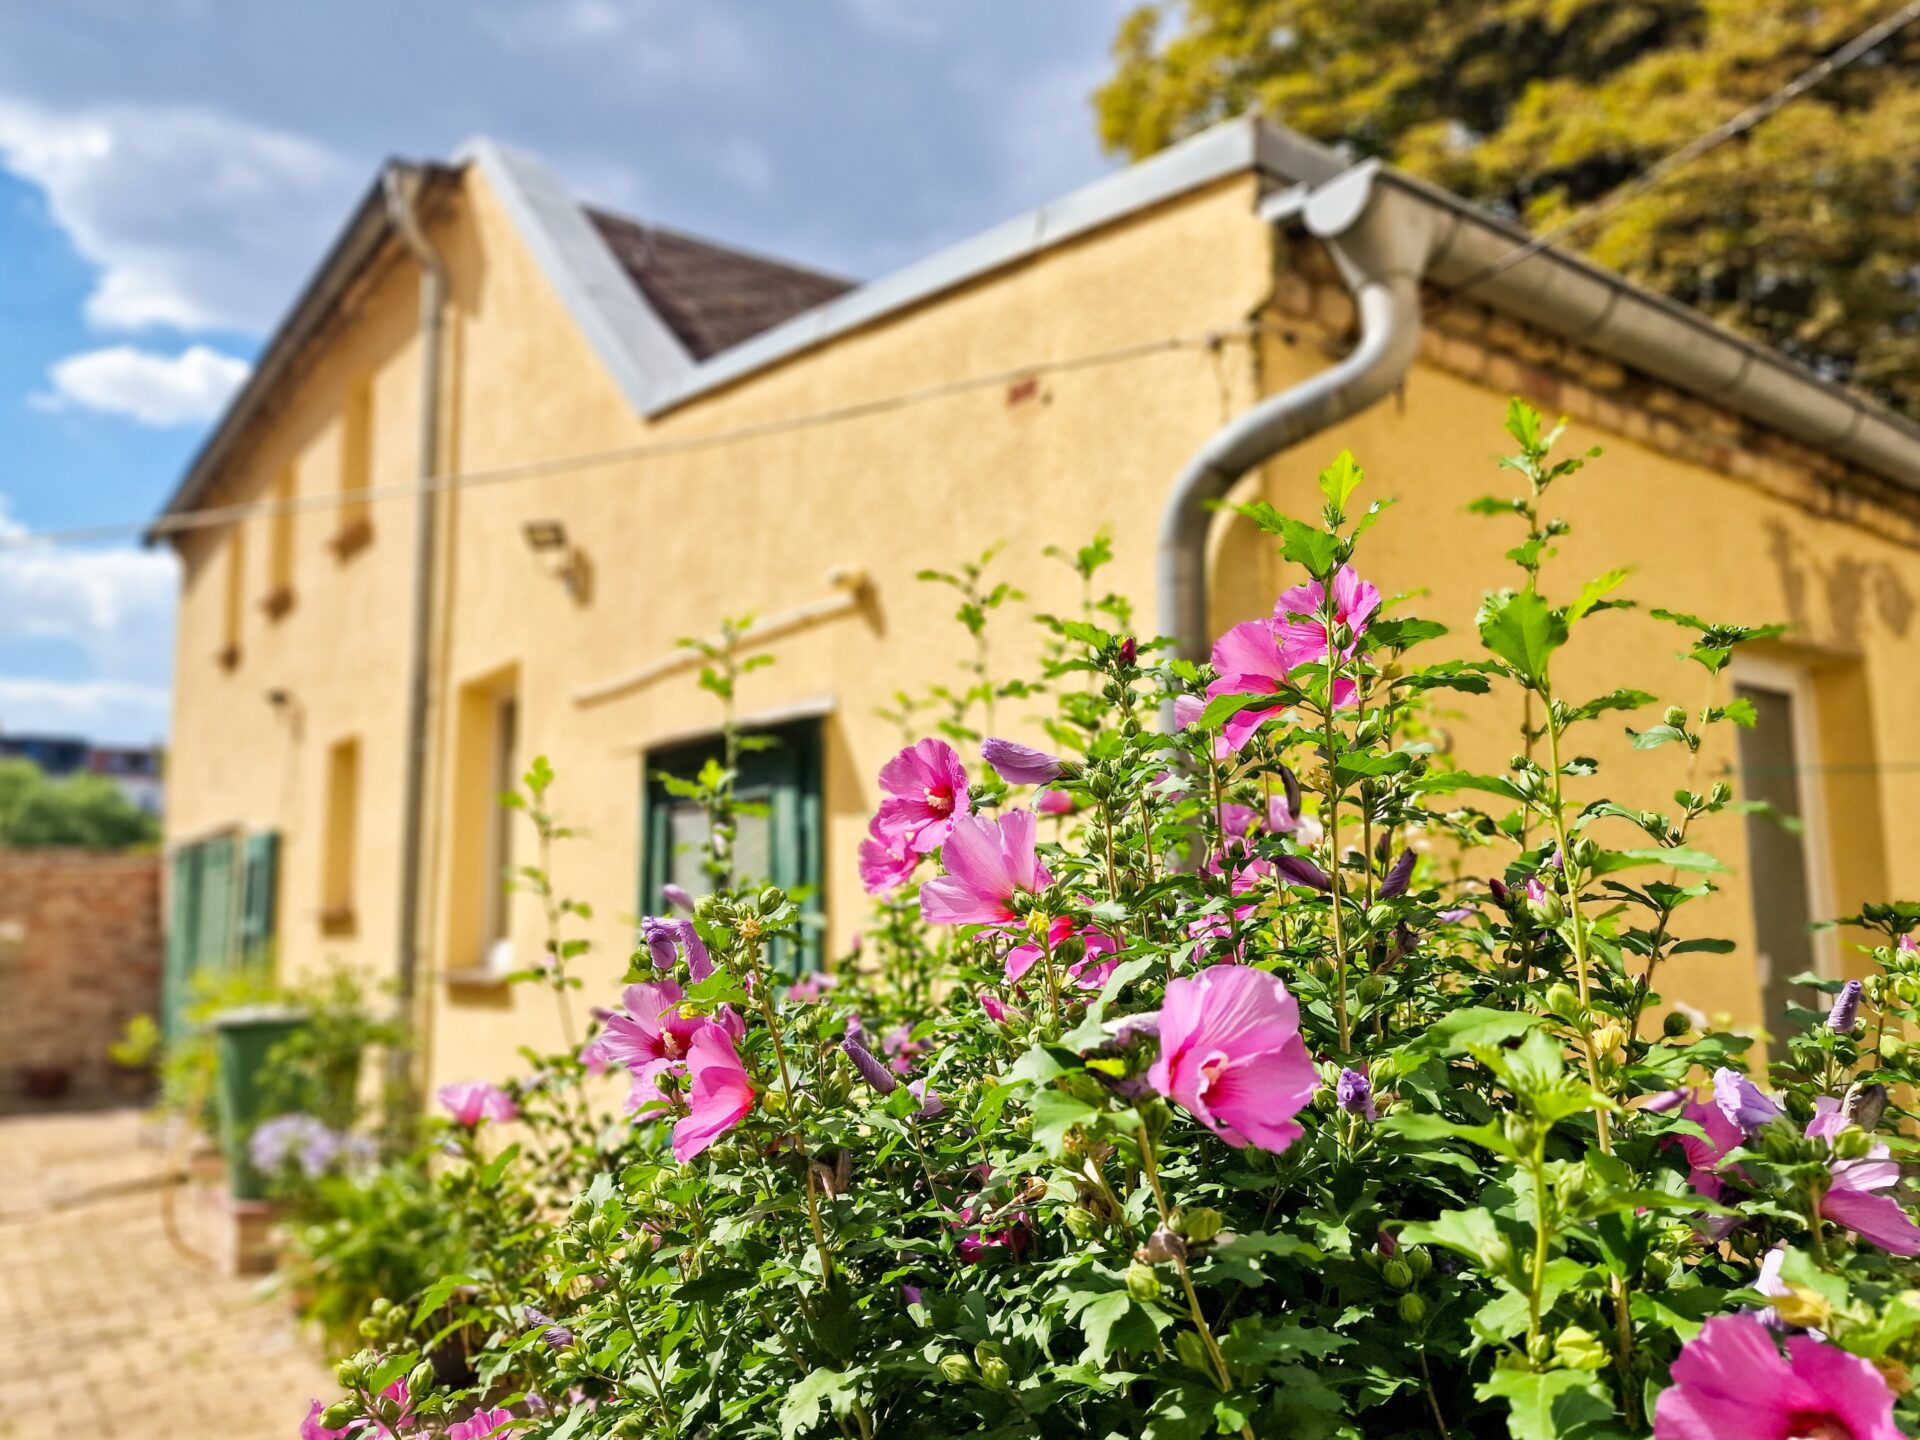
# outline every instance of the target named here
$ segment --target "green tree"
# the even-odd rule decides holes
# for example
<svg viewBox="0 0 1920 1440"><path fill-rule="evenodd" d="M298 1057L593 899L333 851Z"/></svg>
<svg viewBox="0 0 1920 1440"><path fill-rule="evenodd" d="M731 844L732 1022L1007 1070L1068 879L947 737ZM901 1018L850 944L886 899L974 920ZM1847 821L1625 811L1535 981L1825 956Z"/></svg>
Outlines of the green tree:
<svg viewBox="0 0 1920 1440"><path fill-rule="evenodd" d="M129 802L109 779L87 773L57 780L48 778L34 763L22 760L0 760L0 849L60 846L110 850L131 848L156 842L160 834L157 822Z"/></svg>
<svg viewBox="0 0 1920 1440"><path fill-rule="evenodd" d="M1116 71L1095 96L1102 141L1112 150L1139 158L1226 117L1256 112L1364 156L1380 156L1541 230L1778 88L1896 7L1888 0L1302 0L1177 0L1140 6L1124 22L1114 44ZM1920 415L1920 231L1913 140L1920 127L1920 27L1912 27L1755 128L1567 240L1605 264Z"/></svg>

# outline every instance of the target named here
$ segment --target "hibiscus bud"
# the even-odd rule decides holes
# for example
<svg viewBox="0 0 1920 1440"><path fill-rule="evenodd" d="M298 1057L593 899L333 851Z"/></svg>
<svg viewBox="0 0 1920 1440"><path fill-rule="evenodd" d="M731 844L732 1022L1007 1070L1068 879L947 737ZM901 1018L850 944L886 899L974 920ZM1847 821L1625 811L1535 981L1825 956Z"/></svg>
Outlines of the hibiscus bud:
<svg viewBox="0 0 1920 1440"><path fill-rule="evenodd" d="M1543 1366L1551 1359L1553 1351L1553 1338L1544 1334L1537 1334L1530 1340L1527 1347L1529 1359L1537 1366Z"/></svg>
<svg viewBox="0 0 1920 1440"><path fill-rule="evenodd" d="M1064 1212L1063 1221L1070 1233L1077 1239L1084 1241L1094 1238L1101 1228L1098 1218L1088 1210L1080 1206L1071 1206Z"/></svg>
<svg viewBox="0 0 1920 1440"><path fill-rule="evenodd" d="M1388 1285L1397 1290L1410 1289L1414 1282L1412 1270L1408 1260L1397 1257L1386 1262L1383 1267L1382 1274Z"/></svg>
<svg viewBox="0 0 1920 1440"><path fill-rule="evenodd" d="M1674 1267L1672 1258L1664 1252L1656 1251L1648 1255L1643 1268L1646 1280L1653 1286L1663 1286L1671 1277Z"/></svg>
<svg viewBox="0 0 1920 1440"><path fill-rule="evenodd" d="M1061 777L1070 767L1061 758L1025 745L996 737L989 737L981 742L981 756L1006 784L1031 785L1045 785Z"/></svg>
<svg viewBox="0 0 1920 1440"><path fill-rule="evenodd" d="M1007 1360L994 1355L980 1364L980 1381L986 1388L1002 1392L1011 1390L1011 1370Z"/></svg>
<svg viewBox="0 0 1920 1440"><path fill-rule="evenodd" d="M1879 1051L1882 1060L1893 1063L1902 1063L1909 1048L1907 1041L1896 1035L1887 1035L1880 1040Z"/></svg>
<svg viewBox="0 0 1920 1440"><path fill-rule="evenodd" d="M1553 1357L1564 1368L1580 1370L1598 1370L1608 1364L1610 1357L1604 1344L1594 1334L1579 1326L1570 1326L1559 1335L1554 1346Z"/></svg>
<svg viewBox="0 0 1920 1440"><path fill-rule="evenodd" d="M1131 667L1137 664L1138 656L1138 646L1136 638L1130 635L1122 639L1117 656L1122 666Z"/></svg>
<svg viewBox="0 0 1920 1440"><path fill-rule="evenodd" d="M953 1383L960 1384L968 1383L974 1378L975 1370L972 1361L963 1355L956 1353L942 1356L937 1367L944 1378Z"/></svg>
<svg viewBox="0 0 1920 1440"><path fill-rule="evenodd" d="M1137 1260L1128 1267L1125 1279L1126 1289L1132 1299L1141 1303L1151 1303L1159 1300L1163 1292L1163 1287L1153 1267Z"/></svg>
<svg viewBox="0 0 1920 1440"><path fill-rule="evenodd" d="M1145 1245L1136 1252L1136 1258L1151 1264L1165 1263L1184 1259L1187 1253L1185 1240L1173 1230L1163 1226L1152 1231Z"/></svg>
<svg viewBox="0 0 1920 1440"><path fill-rule="evenodd" d="M1662 1023L1663 1034L1669 1038L1679 1038L1687 1034L1691 1028L1691 1021L1685 1013L1676 1010L1668 1012Z"/></svg>
<svg viewBox="0 0 1920 1440"><path fill-rule="evenodd" d="M1670 706L1664 711L1663 720L1666 725L1674 727L1682 727L1686 719L1686 715L1683 709L1677 706Z"/></svg>
<svg viewBox="0 0 1920 1440"><path fill-rule="evenodd" d="M1220 1232L1224 1224L1224 1216L1217 1210L1210 1207L1188 1207L1177 1211L1173 1217L1172 1226L1177 1233L1193 1243L1206 1243L1212 1241Z"/></svg>
<svg viewBox="0 0 1920 1440"><path fill-rule="evenodd" d="M1418 1294L1409 1291L1400 1296L1397 1308L1398 1315L1402 1322L1410 1326L1418 1326L1426 1317L1426 1304Z"/></svg>
<svg viewBox="0 0 1920 1440"><path fill-rule="evenodd" d="M372 1359L370 1352L363 1350L337 1362L334 1369L336 1381L344 1388L352 1389L360 1385Z"/></svg>
<svg viewBox="0 0 1920 1440"><path fill-rule="evenodd" d="M1872 1137L1864 1131L1849 1125L1832 1137L1832 1146L1835 1156L1842 1160L1856 1160L1865 1159L1871 1151L1874 1143Z"/></svg>
<svg viewBox="0 0 1920 1440"><path fill-rule="evenodd" d="M320 1417L321 1424L325 1429L336 1430L344 1428L349 1422L358 1417L361 1409L355 1400L348 1398L334 1403L323 1410Z"/></svg>
<svg viewBox="0 0 1920 1440"><path fill-rule="evenodd" d="M1513 894L1510 889L1500 878L1496 877L1489 880L1489 891L1496 902L1503 906L1508 904Z"/></svg>
<svg viewBox="0 0 1920 1440"><path fill-rule="evenodd" d="M1206 1347L1199 1334L1192 1330L1182 1330L1176 1334L1175 1349L1178 1357L1187 1367L1212 1381L1216 1379Z"/></svg>
<svg viewBox="0 0 1920 1440"><path fill-rule="evenodd" d="M1625 1027L1616 1021L1610 1021L1593 1030L1592 1041L1595 1053L1601 1057L1618 1061L1624 1058Z"/></svg>
<svg viewBox="0 0 1920 1440"><path fill-rule="evenodd" d="M1548 987L1545 997L1548 1010L1558 1017L1571 1023L1576 1023L1580 1017L1581 1009L1577 991L1563 982L1556 982Z"/></svg>
<svg viewBox="0 0 1920 1440"><path fill-rule="evenodd" d="M1432 1271L1434 1264L1431 1254L1423 1248L1411 1247L1404 1253L1416 1281L1425 1279Z"/></svg>
<svg viewBox="0 0 1920 1440"><path fill-rule="evenodd" d="M1855 979L1847 981L1835 999L1827 1020L1828 1029L1838 1035L1850 1035L1855 1027L1863 986L1861 981Z"/></svg>
<svg viewBox="0 0 1920 1440"><path fill-rule="evenodd" d="M1370 974L1362 979L1356 987L1356 997L1364 1004L1374 1004L1383 998L1386 992L1386 981L1382 976Z"/></svg>
<svg viewBox="0 0 1920 1440"><path fill-rule="evenodd" d="M1408 888L1415 864L1415 854L1410 848L1402 852L1389 871L1380 888L1379 894L1384 898L1395 898L1405 893Z"/></svg>
<svg viewBox="0 0 1920 1440"><path fill-rule="evenodd" d="M408 1375L406 1383L408 1395L418 1397L432 1389L436 1379L434 1369L430 1361L423 1359Z"/></svg>
<svg viewBox="0 0 1920 1440"><path fill-rule="evenodd" d="M1534 1125L1529 1119L1516 1113L1507 1113L1503 1119L1503 1132L1508 1143L1516 1150L1524 1152L1530 1149L1534 1136Z"/></svg>

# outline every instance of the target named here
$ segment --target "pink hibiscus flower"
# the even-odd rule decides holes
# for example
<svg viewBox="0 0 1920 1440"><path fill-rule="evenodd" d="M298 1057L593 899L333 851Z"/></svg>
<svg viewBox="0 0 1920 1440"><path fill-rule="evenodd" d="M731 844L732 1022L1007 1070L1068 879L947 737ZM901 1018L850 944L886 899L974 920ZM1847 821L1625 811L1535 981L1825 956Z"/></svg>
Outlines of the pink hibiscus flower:
<svg viewBox="0 0 1920 1440"><path fill-rule="evenodd" d="M675 1124L671 1144L676 1160L684 1163L696 1157L741 1120L752 1107L755 1093L729 1033L717 1024L709 1024L693 1036L686 1062L692 1078L688 1114Z"/></svg>
<svg viewBox="0 0 1920 1440"><path fill-rule="evenodd" d="M1153 1088L1181 1105L1230 1144L1282 1151L1305 1132L1292 1118L1309 1103L1319 1086L1319 1074L1300 1037L1297 1003L1276 975L1243 966L1215 964L1194 977L1176 979L1167 986L1159 1020L1161 1053L1147 1074Z"/></svg>
<svg viewBox="0 0 1920 1440"><path fill-rule="evenodd" d="M464 1420L455 1423L447 1430L447 1440L490 1440L509 1428L516 1418L506 1408L479 1409Z"/></svg>
<svg viewBox="0 0 1920 1440"><path fill-rule="evenodd" d="M910 880L921 856L897 838L891 838L881 833L879 816L870 823L868 837L862 840L858 849L858 868L864 888L871 895L887 894L897 890Z"/></svg>
<svg viewBox="0 0 1920 1440"><path fill-rule="evenodd" d="M1280 632L1280 641L1290 666L1327 659L1330 646L1328 625L1321 613L1327 592L1318 580L1284 591L1274 606L1274 621ZM1346 630L1339 653L1341 659L1352 659L1358 641L1381 606L1381 596L1376 587L1360 578L1351 566L1343 565L1333 576L1333 624Z"/></svg>
<svg viewBox="0 0 1920 1440"><path fill-rule="evenodd" d="M1049 923L1047 946L1054 951L1070 939L1078 938L1084 944L1084 956L1067 966L1067 973L1078 987L1084 990L1098 990L1117 964L1118 944L1113 938L1091 927L1077 928L1070 917L1058 916ZM1005 977L1008 985L1017 985L1032 967L1043 958L1043 948L1038 941L1030 941L1010 949L1005 960Z"/></svg>
<svg viewBox="0 0 1920 1440"><path fill-rule="evenodd" d="M1783 1357L1770 1330L1758 1316L1743 1314L1712 1317L1682 1349L1671 1370L1673 1384L1657 1398L1654 1421L1655 1440L1790 1440L1901 1440L1892 1418L1893 1394L1872 1363L1807 1335L1790 1337Z"/></svg>
<svg viewBox="0 0 1920 1440"><path fill-rule="evenodd" d="M1035 849L1036 818L1030 810L1011 810L996 820L965 814L955 821L941 855L947 874L923 884L920 891L923 919L934 924L1005 924L1016 919L1010 903L1016 892L1036 893L1052 883L1052 876L1038 860Z"/></svg>
<svg viewBox="0 0 1920 1440"><path fill-rule="evenodd" d="M685 994L676 982L667 980L629 985L622 996L627 1014L611 1016L600 1042L608 1058L630 1070L634 1079L627 1106L629 1114L660 1099L658 1080L664 1075L684 1070L694 1040L702 1030L714 1024L708 1017L688 1015L680 1008Z"/></svg>
<svg viewBox="0 0 1920 1440"><path fill-rule="evenodd" d="M970 798L969 784L964 764L951 746L930 736L901 751L880 770L879 781L885 794L871 827L873 834L895 852L929 853L943 845L957 818L968 814Z"/></svg>
<svg viewBox="0 0 1920 1440"><path fill-rule="evenodd" d="M437 1097L455 1123L467 1128L474 1128L484 1119L507 1121L517 1118L518 1112L510 1096L498 1087L486 1082L472 1081L445 1085L437 1091Z"/></svg>
<svg viewBox="0 0 1920 1440"><path fill-rule="evenodd" d="M1210 658L1218 677L1207 686L1208 699L1231 694L1271 695L1287 686L1287 675L1292 667L1282 650L1278 628L1272 621L1261 620L1235 625L1214 642ZM1265 721L1286 709L1285 701L1266 707L1251 707L1239 711L1225 721L1216 751L1222 746L1234 753L1244 748Z"/></svg>

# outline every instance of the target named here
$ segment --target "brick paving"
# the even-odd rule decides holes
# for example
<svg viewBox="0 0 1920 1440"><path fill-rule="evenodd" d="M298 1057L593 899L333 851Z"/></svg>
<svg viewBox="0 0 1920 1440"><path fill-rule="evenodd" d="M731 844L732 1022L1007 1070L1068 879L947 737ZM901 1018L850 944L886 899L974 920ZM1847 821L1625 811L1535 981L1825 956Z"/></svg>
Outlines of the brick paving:
<svg viewBox="0 0 1920 1440"><path fill-rule="evenodd" d="M165 1236L157 1179L167 1158L148 1119L138 1110L0 1118L0 1436L8 1440L61 1436L81 1440L169 1436L182 1440L293 1440L311 1397L335 1393L328 1369L277 1303L257 1300L255 1280L229 1278L182 1255Z"/></svg>

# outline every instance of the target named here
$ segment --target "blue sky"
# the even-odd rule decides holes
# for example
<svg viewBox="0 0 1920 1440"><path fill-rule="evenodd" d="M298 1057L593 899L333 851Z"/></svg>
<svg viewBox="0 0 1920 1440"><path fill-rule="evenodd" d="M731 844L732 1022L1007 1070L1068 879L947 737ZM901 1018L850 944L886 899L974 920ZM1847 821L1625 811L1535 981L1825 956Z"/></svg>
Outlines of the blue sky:
<svg viewBox="0 0 1920 1440"><path fill-rule="evenodd" d="M131 743L163 738L171 651L172 559L131 545L18 547L31 532L144 519L157 508L288 302L384 156L445 157L466 137L486 132L543 154L582 195L616 209L860 277L872 277L1065 191L1112 167L1095 144L1089 100L1127 0L376 0L66 0L0 8L0 556L0 731L55 729Z"/></svg>

